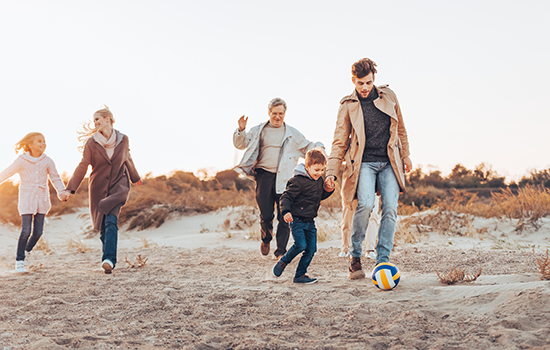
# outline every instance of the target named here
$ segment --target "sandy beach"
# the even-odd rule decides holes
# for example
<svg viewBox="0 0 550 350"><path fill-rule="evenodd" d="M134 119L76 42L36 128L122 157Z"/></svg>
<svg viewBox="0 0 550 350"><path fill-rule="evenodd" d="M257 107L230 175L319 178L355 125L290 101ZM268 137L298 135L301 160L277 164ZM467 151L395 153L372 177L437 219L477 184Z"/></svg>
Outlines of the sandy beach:
<svg viewBox="0 0 550 350"><path fill-rule="evenodd" d="M52 251L46 254L36 249L31 256L29 272L22 274L13 272L17 228L0 225L0 349L546 349L550 348L550 282L541 280L537 268L536 258L541 258L549 245L550 224L547 220L539 231L515 234L513 222L476 219L476 225L490 228L484 239L442 235L435 233L423 235L417 243L397 242L391 260L399 268L402 276L399 285L392 291L379 291L369 279L347 280L348 260L338 257L340 243L338 235L320 244L308 273L320 281L314 285L297 285L292 283L297 260L288 266L281 278L271 277L274 258L260 256L258 241L246 238L250 232L231 228L230 221L239 216L240 210L230 208L213 213L172 219L159 228L142 231L121 232L119 239L119 261L112 275L105 275L100 268L100 239L83 235L87 224L86 211L47 220L44 238ZM475 282L446 285L439 281L436 272L448 272L454 266L475 274L481 268L483 273ZM336 232L337 220L331 216L318 219L318 226ZM363 266L368 275L375 263L364 257ZM139 256L147 260L143 267L131 266Z"/></svg>

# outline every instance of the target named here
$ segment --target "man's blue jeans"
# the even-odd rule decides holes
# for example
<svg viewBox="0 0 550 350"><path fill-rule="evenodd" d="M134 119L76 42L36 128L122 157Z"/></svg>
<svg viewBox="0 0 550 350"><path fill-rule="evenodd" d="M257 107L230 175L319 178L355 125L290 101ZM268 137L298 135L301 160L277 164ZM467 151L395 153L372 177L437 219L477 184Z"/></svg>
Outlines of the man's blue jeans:
<svg viewBox="0 0 550 350"><path fill-rule="evenodd" d="M115 215L104 215L103 222L101 228L100 234L100 238L102 243L103 253L102 261L108 259L116 266L117 249L118 233L118 226L117 228L118 220Z"/></svg>
<svg viewBox="0 0 550 350"><path fill-rule="evenodd" d="M25 214L21 216L22 220L22 230L18 242L18 246L17 251L16 260L20 261L25 260L25 251L30 252L34 247L42 235L45 217L45 214L36 213L38 214ZM33 223L33 215L34 217L34 226Z"/></svg>
<svg viewBox="0 0 550 350"><path fill-rule="evenodd" d="M299 277L306 274L308 266L309 266L316 251L317 245L317 231L314 220L307 222L303 221L298 218L294 217L292 222L290 222L290 226L294 242L293 246L279 259L286 264L288 264L299 254L303 252L296 271L295 277Z"/></svg>
<svg viewBox="0 0 550 350"><path fill-rule="evenodd" d="M366 232L371 212L374 206L375 194L377 188L380 192L382 208L382 216L378 234L378 243L376 248L377 254L377 264L384 262L389 262L389 256L393 248L393 244L396 225L399 194L400 188L394 172L389 162L362 162L357 187L357 196L358 204L352 220L352 233L351 237L352 245L351 256L359 258L362 256L362 245Z"/></svg>

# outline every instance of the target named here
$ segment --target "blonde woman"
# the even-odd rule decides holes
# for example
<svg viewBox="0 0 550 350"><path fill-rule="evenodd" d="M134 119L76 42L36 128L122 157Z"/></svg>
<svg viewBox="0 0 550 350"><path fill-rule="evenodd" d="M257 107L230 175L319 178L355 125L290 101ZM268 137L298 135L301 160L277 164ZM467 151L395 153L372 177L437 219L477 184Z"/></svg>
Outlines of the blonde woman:
<svg viewBox="0 0 550 350"><path fill-rule="evenodd" d="M83 142L83 158L75 170L66 188L73 195L78 188L91 164L92 170L89 180L89 200L91 217L94 229L100 232L100 236L103 246L102 268L106 274L110 274L116 265L117 257L118 225L118 217L121 208L127 201L130 190L130 182L140 186L142 182L130 155L128 137L112 127L115 121L112 112L106 107L93 113L93 127L89 123L83 125L83 129L79 133L79 141Z"/></svg>
<svg viewBox="0 0 550 350"><path fill-rule="evenodd" d="M18 172L20 177L18 209L21 216L22 228L18 243L15 268L18 273L25 272L26 254L30 253L42 235L45 216L51 208L50 197L48 187L48 177L53 184L61 200L63 200L62 194L64 187L53 160L44 153L46 146L45 138L41 133L31 132L21 139L15 146L15 152L24 151L10 166L0 173L0 184Z"/></svg>

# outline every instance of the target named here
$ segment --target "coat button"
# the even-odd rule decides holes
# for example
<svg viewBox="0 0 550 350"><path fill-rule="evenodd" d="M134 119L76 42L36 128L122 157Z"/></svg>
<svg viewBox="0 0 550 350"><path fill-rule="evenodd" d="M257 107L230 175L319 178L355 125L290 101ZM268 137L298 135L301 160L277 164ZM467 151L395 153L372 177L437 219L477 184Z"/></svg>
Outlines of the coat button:
<svg viewBox="0 0 550 350"><path fill-rule="evenodd" d="M356 144L357 145L359 145L358 141Z"/></svg>
<svg viewBox="0 0 550 350"><path fill-rule="evenodd" d="M351 161L352 165L354 162L353 158Z"/></svg>

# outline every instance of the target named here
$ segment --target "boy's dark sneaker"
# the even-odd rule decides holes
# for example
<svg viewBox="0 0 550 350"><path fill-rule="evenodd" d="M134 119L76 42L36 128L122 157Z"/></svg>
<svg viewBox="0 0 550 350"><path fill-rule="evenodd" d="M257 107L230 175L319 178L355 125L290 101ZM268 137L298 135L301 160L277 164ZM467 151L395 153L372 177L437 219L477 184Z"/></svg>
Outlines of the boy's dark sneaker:
<svg viewBox="0 0 550 350"><path fill-rule="evenodd" d="M294 283L309 284L315 283L319 280L315 278L311 278L306 275L303 275L299 277L295 277L293 280Z"/></svg>
<svg viewBox="0 0 550 350"><path fill-rule="evenodd" d="M262 255L266 256L267 255L269 254L270 248L270 244L268 243L261 242L261 246L260 248Z"/></svg>
<svg viewBox="0 0 550 350"><path fill-rule="evenodd" d="M351 262L349 269L349 274L348 279L360 279L365 278L365 274L363 270L362 271L361 259L359 258L352 257Z"/></svg>
<svg viewBox="0 0 550 350"><path fill-rule="evenodd" d="M280 260L279 260L273 268L272 272L275 277L280 277L282 274L287 264L286 264Z"/></svg>

